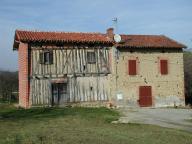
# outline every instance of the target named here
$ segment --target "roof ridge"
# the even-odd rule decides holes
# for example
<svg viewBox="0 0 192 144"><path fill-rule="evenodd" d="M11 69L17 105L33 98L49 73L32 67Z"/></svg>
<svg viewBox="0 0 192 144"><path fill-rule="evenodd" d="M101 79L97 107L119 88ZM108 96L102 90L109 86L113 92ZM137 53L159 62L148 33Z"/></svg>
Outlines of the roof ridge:
<svg viewBox="0 0 192 144"><path fill-rule="evenodd" d="M79 32L65 31L51 31L37 30L31 30L17 29L16 32L29 32L36 33L34 32L42 33L40 32L45 33L62 33L60 34L64 33L67 34L65 33L72 34L70 33L79 34L100 34L105 35L105 33L97 32Z"/></svg>

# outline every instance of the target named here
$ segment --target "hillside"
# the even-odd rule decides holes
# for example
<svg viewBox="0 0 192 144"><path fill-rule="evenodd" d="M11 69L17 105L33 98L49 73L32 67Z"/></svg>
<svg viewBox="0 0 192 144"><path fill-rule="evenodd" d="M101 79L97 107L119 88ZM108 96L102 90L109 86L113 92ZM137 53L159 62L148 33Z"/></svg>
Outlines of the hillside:
<svg viewBox="0 0 192 144"><path fill-rule="evenodd" d="M175 129L170 129L153 125L149 125L128 123L129 124L121 123L110 123L119 119L120 115L117 111L111 109L103 108L85 108L81 107L65 108L44 108L40 108L22 109L16 108L10 105L0 105L0 126L1 130L0 135L0 143L3 144L168 144L191 144L192 137L191 133Z"/></svg>

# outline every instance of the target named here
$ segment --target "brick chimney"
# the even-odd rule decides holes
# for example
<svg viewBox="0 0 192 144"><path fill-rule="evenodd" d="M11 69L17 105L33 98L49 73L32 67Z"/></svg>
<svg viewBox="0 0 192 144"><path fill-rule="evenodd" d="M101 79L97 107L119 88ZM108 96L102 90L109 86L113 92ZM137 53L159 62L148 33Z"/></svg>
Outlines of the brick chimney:
<svg viewBox="0 0 192 144"><path fill-rule="evenodd" d="M114 32L114 28L108 28L107 31L107 36L111 39L109 40L113 40Z"/></svg>

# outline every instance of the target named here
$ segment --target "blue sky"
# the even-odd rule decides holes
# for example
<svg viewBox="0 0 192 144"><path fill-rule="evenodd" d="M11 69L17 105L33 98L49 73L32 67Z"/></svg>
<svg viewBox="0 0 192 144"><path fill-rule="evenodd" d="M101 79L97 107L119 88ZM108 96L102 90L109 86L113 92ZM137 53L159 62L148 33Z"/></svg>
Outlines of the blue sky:
<svg viewBox="0 0 192 144"><path fill-rule="evenodd" d="M61 31L96 32L102 32L104 33L107 28L113 26L112 17L118 17L118 33L131 34L163 34L185 44L189 47L192 47L192 0L91 0L21 0L0 0L0 68L7 70L18 70L17 58L18 60L18 53L12 50L15 29L37 30L50 31Z"/></svg>

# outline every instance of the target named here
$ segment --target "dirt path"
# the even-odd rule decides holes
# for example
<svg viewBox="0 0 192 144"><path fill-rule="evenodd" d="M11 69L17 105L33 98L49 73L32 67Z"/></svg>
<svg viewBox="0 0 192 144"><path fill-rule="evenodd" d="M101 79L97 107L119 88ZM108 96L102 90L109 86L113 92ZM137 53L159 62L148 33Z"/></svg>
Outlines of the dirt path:
<svg viewBox="0 0 192 144"><path fill-rule="evenodd" d="M149 108L138 108L134 109L128 108L119 109L120 111L123 115L119 120L118 122L123 123L132 123L151 124L156 125L164 127L181 129L182 130L186 130L192 132L192 109L182 109L164 108L159 108L155 109Z"/></svg>

